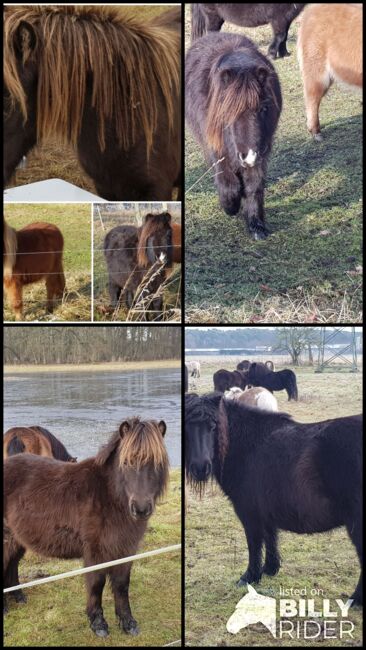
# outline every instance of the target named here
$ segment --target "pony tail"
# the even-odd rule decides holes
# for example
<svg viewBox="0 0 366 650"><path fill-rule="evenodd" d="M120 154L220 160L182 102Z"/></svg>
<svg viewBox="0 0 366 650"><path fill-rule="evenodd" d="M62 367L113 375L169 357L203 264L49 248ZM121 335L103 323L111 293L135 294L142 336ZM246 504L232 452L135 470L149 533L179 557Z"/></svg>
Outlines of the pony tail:
<svg viewBox="0 0 366 650"><path fill-rule="evenodd" d="M14 266L16 262L17 244L17 239L16 230L10 226L4 218L4 227L3 231L4 243L4 249L3 272L4 278L11 279Z"/></svg>

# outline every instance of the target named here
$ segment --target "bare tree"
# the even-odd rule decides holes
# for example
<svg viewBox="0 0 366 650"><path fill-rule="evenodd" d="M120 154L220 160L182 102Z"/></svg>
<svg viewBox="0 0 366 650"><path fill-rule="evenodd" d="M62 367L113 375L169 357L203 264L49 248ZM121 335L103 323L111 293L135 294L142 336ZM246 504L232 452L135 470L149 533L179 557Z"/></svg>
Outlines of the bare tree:
<svg viewBox="0 0 366 650"><path fill-rule="evenodd" d="M300 366L300 357L304 350L308 350L309 365L313 365L313 359L312 346L319 343L319 328L313 327L300 327L288 326L276 328L276 343L274 349L276 351L286 351L291 356L292 364L296 366Z"/></svg>

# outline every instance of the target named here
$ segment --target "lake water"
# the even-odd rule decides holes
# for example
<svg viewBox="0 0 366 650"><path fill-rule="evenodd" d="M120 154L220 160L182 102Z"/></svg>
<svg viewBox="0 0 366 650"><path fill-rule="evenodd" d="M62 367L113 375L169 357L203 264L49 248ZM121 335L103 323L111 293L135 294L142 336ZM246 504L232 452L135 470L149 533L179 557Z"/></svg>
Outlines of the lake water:
<svg viewBox="0 0 366 650"><path fill-rule="evenodd" d="M70 454L81 460L95 454L99 448L126 418L137 415L144 419L166 420L167 428L165 440L172 468L181 466L181 370L169 369L154 369L123 372L119 371L75 372L43 372L6 375L4 383L4 431L14 426L26 426L39 425L48 429L61 440Z"/></svg>

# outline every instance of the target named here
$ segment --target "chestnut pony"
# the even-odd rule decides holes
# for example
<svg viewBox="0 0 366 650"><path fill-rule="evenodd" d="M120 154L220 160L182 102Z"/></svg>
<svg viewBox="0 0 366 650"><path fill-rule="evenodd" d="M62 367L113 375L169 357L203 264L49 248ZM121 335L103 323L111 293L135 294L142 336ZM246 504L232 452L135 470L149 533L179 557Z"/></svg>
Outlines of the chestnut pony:
<svg viewBox="0 0 366 650"><path fill-rule="evenodd" d="M45 281L47 293L47 310L52 313L54 306L54 300L62 298L65 287L65 280L62 259L64 242L62 234L58 227L53 224L41 222L32 223L17 231L8 224L4 218L3 225L3 242L4 246L3 259L4 288L15 314L16 320L21 320L23 313L22 291L24 286L43 280Z"/></svg>
<svg viewBox="0 0 366 650"><path fill-rule="evenodd" d="M4 459L15 454L26 452L67 462L76 462L77 459L71 456L65 447L51 432L44 428L39 426L33 426L31 427L14 427L10 429L4 434L3 443L3 455Z"/></svg>

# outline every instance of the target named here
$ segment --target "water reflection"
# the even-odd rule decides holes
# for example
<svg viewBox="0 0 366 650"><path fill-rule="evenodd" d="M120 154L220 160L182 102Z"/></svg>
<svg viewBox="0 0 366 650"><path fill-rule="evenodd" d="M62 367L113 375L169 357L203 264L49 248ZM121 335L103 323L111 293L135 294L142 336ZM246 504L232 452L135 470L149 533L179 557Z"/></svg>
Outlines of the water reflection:
<svg viewBox="0 0 366 650"><path fill-rule="evenodd" d="M148 369L150 370L125 372L109 371L92 373L80 372L20 374L6 376L4 384L4 431L13 426L28 426L37 424L46 427L64 443L71 455L77 456L80 460L94 454L99 447L125 418L139 414L142 418L165 419L167 426L166 442L171 466L176 467L181 465L181 397L180 393L181 377L180 369Z"/></svg>

